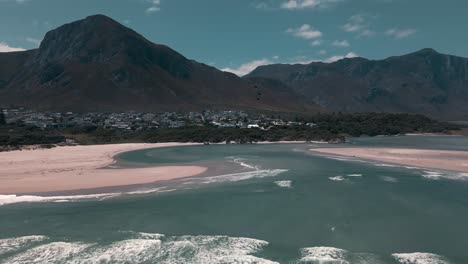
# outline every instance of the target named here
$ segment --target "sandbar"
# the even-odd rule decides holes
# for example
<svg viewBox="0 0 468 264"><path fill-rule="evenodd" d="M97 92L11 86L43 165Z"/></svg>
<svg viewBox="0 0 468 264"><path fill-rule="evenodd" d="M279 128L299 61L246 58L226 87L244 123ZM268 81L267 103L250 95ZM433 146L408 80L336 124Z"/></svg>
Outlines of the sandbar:
<svg viewBox="0 0 468 264"><path fill-rule="evenodd" d="M395 148L373 148L350 147L346 148L315 148L310 150L316 153L335 155L349 157L354 157L367 160L377 161L401 165L411 166L423 168L437 169L460 172L468 173L468 151L433 150L419 149Z"/></svg>
<svg viewBox="0 0 468 264"><path fill-rule="evenodd" d="M120 153L130 151L150 148L195 145L191 143L165 143L145 144L134 143L130 144L119 144L57 147L50 149L41 149L5 152L0 152L0 194L19 194L78 190L132 185L150 183L194 176L204 173L208 168L201 166L170 166L135 168L109 168L115 161L114 157Z"/></svg>

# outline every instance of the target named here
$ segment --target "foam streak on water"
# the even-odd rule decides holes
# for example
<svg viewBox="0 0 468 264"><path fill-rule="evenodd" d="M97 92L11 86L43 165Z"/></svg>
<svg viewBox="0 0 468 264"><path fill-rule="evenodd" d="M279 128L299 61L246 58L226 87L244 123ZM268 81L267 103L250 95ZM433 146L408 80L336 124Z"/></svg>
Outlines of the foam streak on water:
<svg viewBox="0 0 468 264"><path fill-rule="evenodd" d="M136 191L98 194L82 195L58 196L47 196L25 195L0 195L0 206L10 204L27 202L31 203L40 202L71 202L75 201L96 200L102 200L114 197L125 195L131 195L146 194L160 192L167 192L173 190L165 190L165 187L160 187L162 188L147 189Z"/></svg>
<svg viewBox="0 0 468 264"><path fill-rule="evenodd" d="M196 182L204 184L216 183L225 182L234 182L246 180L254 178L258 178L273 177L285 172L289 170L279 169L263 169L258 165L254 165L247 163L245 158L233 157L227 157L234 162L239 164L246 169L250 169L251 171L236 173L221 175L200 178L191 180L190 182Z"/></svg>
<svg viewBox="0 0 468 264"><path fill-rule="evenodd" d="M273 177L285 172L289 170L279 169L272 169L270 170L259 170L247 172L230 174L215 176L206 177L200 178L201 183L207 184L211 183L228 182L235 182L254 178L258 178Z"/></svg>
<svg viewBox="0 0 468 264"><path fill-rule="evenodd" d="M257 165L254 165L247 163L245 158L237 158L233 157L232 160L232 162L236 163L247 169L261 170L261 167Z"/></svg>
<svg viewBox="0 0 468 264"><path fill-rule="evenodd" d="M284 180L286 181L275 181L274 183L278 186L282 188L292 188L292 181L288 180Z"/></svg>
<svg viewBox="0 0 468 264"><path fill-rule="evenodd" d="M346 181L347 179L342 176L335 176L333 177L329 177L330 180L335 181Z"/></svg>

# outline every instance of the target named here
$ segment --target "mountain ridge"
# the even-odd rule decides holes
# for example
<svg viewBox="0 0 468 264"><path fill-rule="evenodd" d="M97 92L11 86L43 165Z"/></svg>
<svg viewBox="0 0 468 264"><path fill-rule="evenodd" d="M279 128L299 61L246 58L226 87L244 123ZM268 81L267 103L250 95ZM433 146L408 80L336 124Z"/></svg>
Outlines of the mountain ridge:
<svg viewBox="0 0 468 264"><path fill-rule="evenodd" d="M405 112L423 114L442 119L468 119L468 104L464 103L468 100L468 59L462 57L442 54L428 47L415 52L399 56L394 56L381 60L369 60L361 57L353 58L347 58L331 63L313 62L309 64L297 64L293 65L279 64L260 66L243 78L248 79L261 77L280 81L302 96L310 103L315 103L330 111L355 112Z"/></svg>
<svg viewBox="0 0 468 264"><path fill-rule="evenodd" d="M135 31L103 15L93 15L84 19L65 24L47 33L39 48L22 52L0 53L0 106L12 105L47 111L109 112L114 111L194 111L208 109L252 110L301 113L314 113L320 111L363 112L404 112L422 114L441 119L468 120L468 58L442 54L428 47L409 54L389 57L381 60L370 60L362 57L346 58L331 63L315 62L308 64L275 64L261 66L242 78L188 58L167 46L151 42Z"/></svg>
<svg viewBox="0 0 468 264"><path fill-rule="evenodd" d="M148 111L183 111L207 109L244 109L295 112L314 110L315 106L303 105L292 92L281 101L270 94L267 87L263 92L264 96L258 98L258 91L248 82L231 73L222 72L215 68L186 58L181 54L164 45L152 43L141 35L110 18L103 15L94 15L59 27L47 33L39 48L23 52L0 54L0 65L11 65L0 68L0 104L13 104L39 110L62 111L127 111L131 110Z"/></svg>

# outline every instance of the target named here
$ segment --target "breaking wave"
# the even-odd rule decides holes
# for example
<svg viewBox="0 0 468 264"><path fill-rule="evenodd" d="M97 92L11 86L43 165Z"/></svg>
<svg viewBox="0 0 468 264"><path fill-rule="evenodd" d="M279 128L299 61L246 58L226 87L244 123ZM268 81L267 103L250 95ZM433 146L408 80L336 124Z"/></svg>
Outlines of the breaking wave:
<svg viewBox="0 0 468 264"><path fill-rule="evenodd" d="M300 264L304 263L317 264L383 264L384 262L376 255L368 253L354 253L343 249L331 247L311 247L301 249L301 257L298 262Z"/></svg>
<svg viewBox="0 0 468 264"><path fill-rule="evenodd" d="M60 242L51 243L35 247L26 251L26 252L18 254L8 259L7 259L6 263L14 264L33 263L72 263L75 259L78 254L87 248L91 247L93 245L91 244L78 243Z"/></svg>
<svg viewBox="0 0 468 264"><path fill-rule="evenodd" d="M25 237L12 238L4 239L0 239L0 256L4 254L13 252L21 248L23 248L34 244L48 239L48 237L44 236L23 236Z"/></svg>
<svg viewBox="0 0 468 264"><path fill-rule="evenodd" d="M127 239L103 246L95 244L76 242L55 242L41 245L17 254L7 259L7 263L159 263L163 264L184 263L204 264L209 263L241 263L278 264L276 262L256 256L268 245L266 241L248 238L221 236L167 236L159 234L143 233L135 233Z"/></svg>
<svg viewBox="0 0 468 264"><path fill-rule="evenodd" d="M304 248L300 250L301 257L297 263L324 264L384 264L380 257L374 254L366 253L358 253L350 252L346 250L338 248L330 247L310 247L308 248Z"/></svg>
<svg viewBox="0 0 468 264"><path fill-rule="evenodd" d="M346 260L348 253L347 251L342 249L330 247L311 247L309 248L305 248L301 249L301 259L298 261L301 263L313 263L342 264L346 264L350 263Z"/></svg>
<svg viewBox="0 0 468 264"><path fill-rule="evenodd" d="M450 264L450 263L445 257L438 255L430 253L423 253L418 252L414 253L400 253L392 254L392 255L399 263L404 264Z"/></svg>
<svg viewBox="0 0 468 264"><path fill-rule="evenodd" d="M65 263L80 264L85 263L89 264L108 263L148 263L169 264L182 263L205 264L218 263L267 264L280 264L262 254L265 248L269 246L269 242L257 239L241 237L193 235L175 236L169 236L157 233L144 233L129 231L123 231L121 240L110 243L73 241L54 241L50 238L45 236L26 236L14 238L0 239L0 262L16 264L31 263ZM299 255L286 263L335 264L381 264L388 263L392 259L402 264L452 264L446 257L430 253L398 253L386 256L384 262L380 256L369 253L357 253L338 248L322 246L318 247L307 247L299 250Z"/></svg>

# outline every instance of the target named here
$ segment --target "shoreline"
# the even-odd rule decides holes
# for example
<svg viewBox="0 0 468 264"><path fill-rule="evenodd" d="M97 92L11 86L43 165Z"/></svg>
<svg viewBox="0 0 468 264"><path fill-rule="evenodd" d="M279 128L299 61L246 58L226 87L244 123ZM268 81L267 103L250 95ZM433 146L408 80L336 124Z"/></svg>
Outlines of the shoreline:
<svg viewBox="0 0 468 264"><path fill-rule="evenodd" d="M151 148L200 145L196 143L156 143L152 144L140 143L131 143L129 144L119 144L57 147L50 149L40 149L4 152L0 152L0 195L8 195L15 194L20 195L36 193L62 192L114 187L146 184L195 176L205 173L208 168L201 166L167 166L136 168L123 168L113 169L108 167L116 162L115 157L120 153Z"/></svg>
<svg viewBox="0 0 468 264"><path fill-rule="evenodd" d="M436 169L464 173L468 173L468 151L435 150L401 148L380 148L358 147L350 147L342 148L317 148L309 149L312 153L349 157L358 158L366 160L383 162L391 164L417 167L423 169Z"/></svg>

